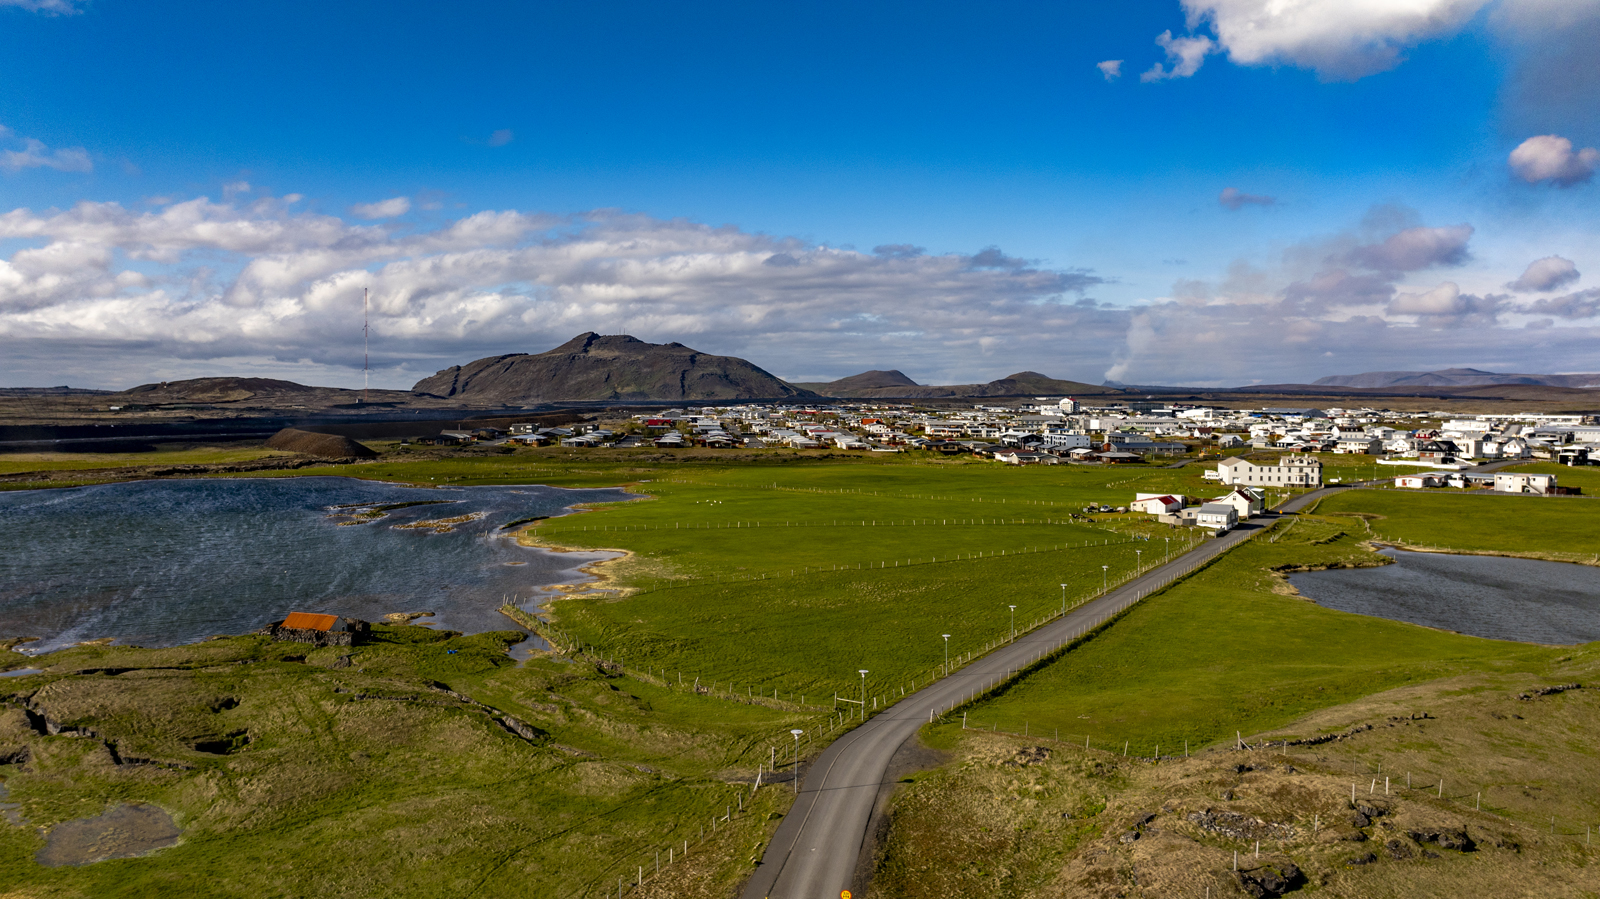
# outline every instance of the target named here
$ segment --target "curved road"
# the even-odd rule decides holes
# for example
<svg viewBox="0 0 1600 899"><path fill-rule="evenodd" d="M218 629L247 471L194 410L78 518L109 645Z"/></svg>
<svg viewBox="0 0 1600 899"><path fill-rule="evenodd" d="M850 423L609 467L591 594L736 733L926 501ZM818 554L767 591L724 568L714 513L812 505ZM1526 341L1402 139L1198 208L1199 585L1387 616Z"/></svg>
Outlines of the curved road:
<svg viewBox="0 0 1600 899"><path fill-rule="evenodd" d="M952 708L1083 635L1161 587L1199 567L1262 530L1278 516L1271 512L1219 538L1213 539L1037 629L898 701L829 746L811 765L802 782L798 799L779 827L742 895L743 899L831 899L847 888L862 893L866 885L852 883L873 810L892 757L932 716ZM1290 499L1278 508L1292 513L1340 488L1325 488Z"/></svg>

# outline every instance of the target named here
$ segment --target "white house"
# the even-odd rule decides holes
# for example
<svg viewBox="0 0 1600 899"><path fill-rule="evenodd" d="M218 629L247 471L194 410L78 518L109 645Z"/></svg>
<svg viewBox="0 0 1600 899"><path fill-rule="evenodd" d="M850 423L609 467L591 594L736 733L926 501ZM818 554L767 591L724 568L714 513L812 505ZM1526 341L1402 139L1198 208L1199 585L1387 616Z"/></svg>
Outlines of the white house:
<svg viewBox="0 0 1600 899"><path fill-rule="evenodd" d="M1556 475L1509 472L1496 472L1494 476L1494 490L1499 492L1537 494L1548 494L1557 484Z"/></svg>
<svg viewBox="0 0 1600 899"><path fill-rule="evenodd" d="M1052 430L1048 430L1043 433L1044 446L1059 449L1089 448L1092 444L1092 438L1087 434Z"/></svg>
<svg viewBox="0 0 1600 899"><path fill-rule="evenodd" d="M1231 505L1216 503L1205 503L1195 513L1195 521L1198 526L1214 529L1220 533L1234 527L1238 521L1237 510Z"/></svg>
<svg viewBox="0 0 1600 899"><path fill-rule="evenodd" d="M1448 482L1448 473L1440 472L1423 473L1402 475L1394 479L1394 485L1399 488L1416 489L1444 487Z"/></svg>
<svg viewBox="0 0 1600 899"><path fill-rule="evenodd" d="M1315 457L1307 455L1287 455L1280 458L1277 466L1259 466L1240 458L1231 458L1221 461L1216 470L1222 483L1226 485L1241 485L1265 487L1296 487L1307 488L1320 487L1322 482L1322 464Z"/></svg>
<svg viewBox="0 0 1600 899"><path fill-rule="evenodd" d="M1239 436L1235 434L1222 434L1216 438L1216 443L1219 448L1225 449L1238 447L1243 445L1245 441Z"/></svg>
<svg viewBox="0 0 1600 899"><path fill-rule="evenodd" d="M1172 514L1181 511L1184 507L1183 499L1170 495L1158 495L1140 494L1129 506L1130 511L1154 515Z"/></svg>
<svg viewBox="0 0 1600 899"><path fill-rule="evenodd" d="M1239 520L1245 520L1262 513L1265 507L1264 500L1264 495L1261 491L1246 487L1236 487L1225 495L1208 500L1208 504L1223 504L1231 506L1235 509Z"/></svg>
<svg viewBox="0 0 1600 899"><path fill-rule="evenodd" d="M1378 454L1382 452L1382 441L1377 438L1364 435L1342 436L1336 444L1335 452L1342 454Z"/></svg>

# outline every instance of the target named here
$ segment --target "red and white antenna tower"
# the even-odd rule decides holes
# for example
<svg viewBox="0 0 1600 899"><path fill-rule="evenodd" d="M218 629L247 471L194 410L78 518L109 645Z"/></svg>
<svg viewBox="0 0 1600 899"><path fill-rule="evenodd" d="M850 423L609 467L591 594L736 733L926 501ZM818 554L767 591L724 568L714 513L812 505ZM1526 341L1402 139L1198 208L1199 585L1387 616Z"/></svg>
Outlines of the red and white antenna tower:
<svg viewBox="0 0 1600 899"><path fill-rule="evenodd" d="M369 357L368 346L369 342L368 289L364 287L363 295L363 404L368 403Z"/></svg>

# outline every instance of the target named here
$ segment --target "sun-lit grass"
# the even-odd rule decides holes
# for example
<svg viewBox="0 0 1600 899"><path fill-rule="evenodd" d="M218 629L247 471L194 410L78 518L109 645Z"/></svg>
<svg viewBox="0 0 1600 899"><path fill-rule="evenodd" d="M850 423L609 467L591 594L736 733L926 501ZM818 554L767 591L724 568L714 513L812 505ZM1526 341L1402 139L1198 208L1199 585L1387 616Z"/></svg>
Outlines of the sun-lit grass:
<svg viewBox="0 0 1600 899"><path fill-rule="evenodd" d="M236 446L194 446L178 449L131 453L59 453L53 452L0 454L0 475L39 471L86 471L134 466L169 465L205 465L238 463L273 457L289 457L293 455L258 445Z"/></svg>
<svg viewBox="0 0 1600 899"><path fill-rule="evenodd" d="M1146 756L1156 747L1194 746L1279 727L1312 711L1394 687L1474 671L1537 670L1567 651L1456 635L1404 623L1327 609L1287 593L1273 570L1283 567L1378 563L1379 558L1355 545L1363 535L1359 521L1306 517L1273 543L1269 538L1250 541L1191 578L1142 602L1110 627L967 710L971 726L1053 735L1106 748L1120 748L1125 740Z"/></svg>

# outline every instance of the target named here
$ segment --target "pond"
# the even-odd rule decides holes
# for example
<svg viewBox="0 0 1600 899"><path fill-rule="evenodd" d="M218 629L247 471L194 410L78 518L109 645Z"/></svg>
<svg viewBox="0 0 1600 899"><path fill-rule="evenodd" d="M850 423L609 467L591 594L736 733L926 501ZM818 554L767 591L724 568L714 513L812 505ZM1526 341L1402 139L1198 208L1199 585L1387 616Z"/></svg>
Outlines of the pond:
<svg viewBox="0 0 1600 899"><path fill-rule="evenodd" d="M1304 596L1330 608L1414 623L1481 637L1546 644L1568 644L1600 640L1600 569L1573 564L1501 557L1409 552L1387 549L1382 552L1395 563L1381 567L1304 572L1291 575L1289 580Z"/></svg>
<svg viewBox="0 0 1600 899"><path fill-rule="evenodd" d="M425 488L333 477L161 480L67 489L0 493L0 637L40 637L22 648L35 653L98 638L154 647L255 630L295 610L329 612L374 621L391 612L434 611L419 622L468 633L516 628L497 610L506 596L531 609L548 585L587 580L578 568L612 553L557 553L521 546L503 526L522 519L565 514L573 504L631 499L619 489L571 490L540 486Z"/></svg>

